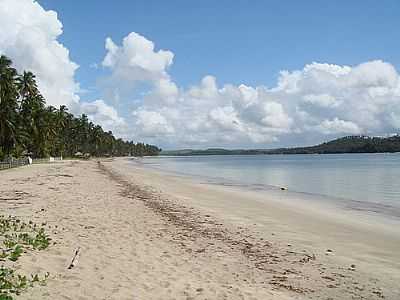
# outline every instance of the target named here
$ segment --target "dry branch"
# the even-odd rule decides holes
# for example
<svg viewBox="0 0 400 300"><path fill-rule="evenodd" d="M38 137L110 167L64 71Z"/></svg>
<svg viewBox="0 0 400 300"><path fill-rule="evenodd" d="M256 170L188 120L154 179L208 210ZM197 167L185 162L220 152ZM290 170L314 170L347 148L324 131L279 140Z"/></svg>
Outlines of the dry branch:
<svg viewBox="0 0 400 300"><path fill-rule="evenodd" d="M79 247L75 250L74 255L71 261L71 262L68 267L68 269L72 269L75 265L74 264L76 259L79 254L80 250L80 247Z"/></svg>

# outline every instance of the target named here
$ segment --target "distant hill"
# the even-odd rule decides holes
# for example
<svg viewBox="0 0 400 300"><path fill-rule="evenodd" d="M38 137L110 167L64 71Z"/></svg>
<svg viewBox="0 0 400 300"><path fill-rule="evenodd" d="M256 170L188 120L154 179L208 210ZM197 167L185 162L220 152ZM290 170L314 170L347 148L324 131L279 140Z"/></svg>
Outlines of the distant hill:
<svg viewBox="0 0 400 300"><path fill-rule="evenodd" d="M269 153L278 154L323 154L346 153L372 153L395 152L400 152L400 135L395 135L397 136L385 137L351 136L344 137L314 146L308 147L285 148L270 150Z"/></svg>
<svg viewBox="0 0 400 300"><path fill-rule="evenodd" d="M182 156L205 155L245 155L268 154L324 154L347 153L369 153L400 152L400 135L396 135L389 137L379 137L357 136L348 136L337 139L314 146L289 148L265 149L238 149L232 150L217 148L212 148L204 150L197 150L191 149L167 151L162 151L160 155Z"/></svg>

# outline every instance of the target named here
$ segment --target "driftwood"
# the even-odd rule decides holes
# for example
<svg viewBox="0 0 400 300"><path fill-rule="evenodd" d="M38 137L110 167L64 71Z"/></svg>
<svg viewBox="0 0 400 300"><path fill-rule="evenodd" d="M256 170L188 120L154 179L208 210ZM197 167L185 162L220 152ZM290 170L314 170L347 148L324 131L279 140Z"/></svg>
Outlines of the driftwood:
<svg viewBox="0 0 400 300"><path fill-rule="evenodd" d="M76 259L79 254L80 250L80 247L79 247L75 250L74 255L71 261L71 262L68 267L68 269L72 269L75 265L74 264Z"/></svg>

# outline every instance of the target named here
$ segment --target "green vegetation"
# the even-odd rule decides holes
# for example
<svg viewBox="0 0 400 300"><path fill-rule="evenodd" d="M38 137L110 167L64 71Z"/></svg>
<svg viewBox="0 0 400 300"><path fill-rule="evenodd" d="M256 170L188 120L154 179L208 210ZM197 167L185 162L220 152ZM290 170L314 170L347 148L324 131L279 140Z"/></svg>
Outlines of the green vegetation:
<svg viewBox="0 0 400 300"><path fill-rule="evenodd" d="M379 137L357 136L348 136L314 146L308 147L301 147L270 150L270 154L324 154L347 153L381 153L388 152L392 153L396 152L400 152L400 136L398 135L388 137Z"/></svg>
<svg viewBox="0 0 400 300"><path fill-rule="evenodd" d="M46 249L49 245L51 240L46 233L43 226L39 226L31 222L27 223L23 222L17 218L11 217L0 216L0 240L4 246L0 248L0 261L13 263L17 261L22 254L28 251L41 250ZM30 278L15 273L13 268L2 265L0 268L0 300L13 300L12 294L18 295L24 290L34 285L35 283L44 284L49 275L48 272L41 280L38 274L32 274Z"/></svg>
<svg viewBox="0 0 400 300"><path fill-rule="evenodd" d="M3 259L7 258L12 261L16 261L24 251L31 250L45 250L49 245L51 240L46 233L44 227L38 226L32 222L28 223L23 222L20 220L10 216L8 217L0 216L0 240L5 247L1 249L0 258Z"/></svg>
<svg viewBox="0 0 400 300"><path fill-rule="evenodd" d="M30 276L30 278L15 273L14 269L1 266L0 269L0 300L13 300L12 294L19 295L23 291L30 287L33 287L36 282L41 285L45 285L48 277L49 273L45 274L42 279L36 274Z"/></svg>
<svg viewBox="0 0 400 300"><path fill-rule="evenodd" d="M161 152L161 155L183 156L196 155L246 155L269 154L324 154L347 153L379 153L390 152L388 153L400 152L400 138L399 134L394 136L388 137L348 136L314 146L305 147L270 149L253 149L247 150L239 149L235 150L219 149L218 148L203 150L194 150L190 149L171 151L165 151Z"/></svg>
<svg viewBox="0 0 400 300"><path fill-rule="evenodd" d="M28 153L35 158L54 156L73 156L76 152L87 153L93 156L118 156L133 155L137 156L156 155L162 150L155 146L116 139L111 131L105 132L102 127L89 121L87 115L76 117L68 112L67 106L62 106L58 109L52 106L46 106L44 97L39 90L33 73L29 72L17 73L16 69L12 67L12 61L1 54L0 59L0 161L9 156L19 157Z"/></svg>

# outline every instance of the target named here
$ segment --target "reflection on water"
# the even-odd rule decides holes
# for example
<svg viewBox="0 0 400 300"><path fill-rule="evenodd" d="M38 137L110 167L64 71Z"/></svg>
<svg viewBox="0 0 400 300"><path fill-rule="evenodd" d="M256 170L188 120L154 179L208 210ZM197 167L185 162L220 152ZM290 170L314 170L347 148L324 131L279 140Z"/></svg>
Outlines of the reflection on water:
<svg viewBox="0 0 400 300"><path fill-rule="evenodd" d="M163 170L205 177L211 179L217 179L222 182L251 185L261 185L284 186L293 191L317 194L363 202L380 203L386 205L400 207L400 154L339 154L337 155L263 155L229 156L156 157L145 159L141 162Z"/></svg>

